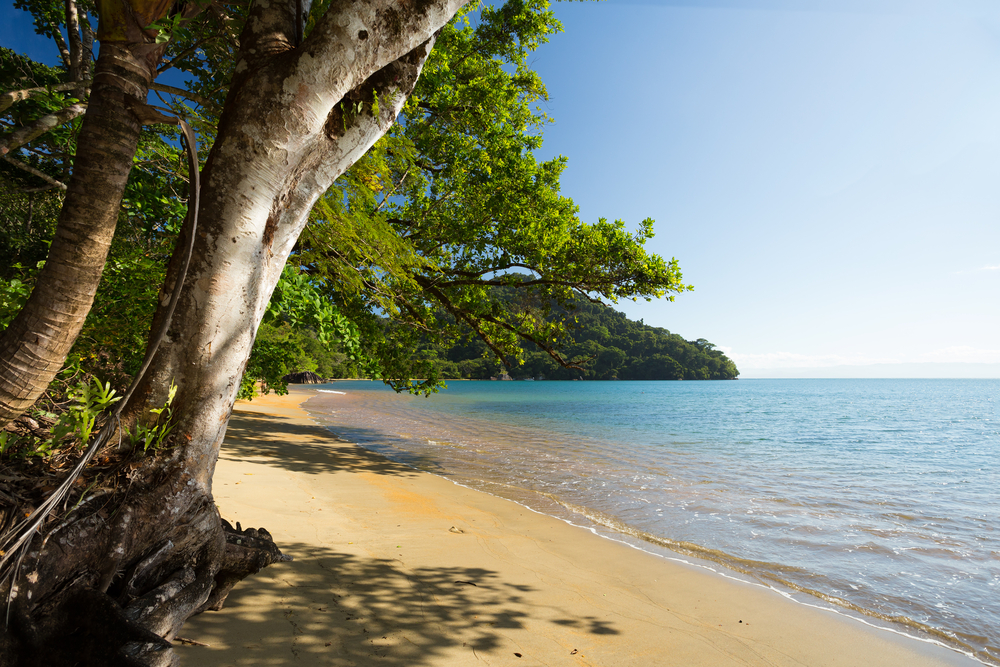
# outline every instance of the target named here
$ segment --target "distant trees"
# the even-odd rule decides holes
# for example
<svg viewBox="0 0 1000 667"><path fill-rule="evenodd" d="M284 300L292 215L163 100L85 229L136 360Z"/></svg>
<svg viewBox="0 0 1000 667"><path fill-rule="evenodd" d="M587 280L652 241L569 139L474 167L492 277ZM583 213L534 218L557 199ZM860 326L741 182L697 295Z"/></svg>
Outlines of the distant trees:
<svg viewBox="0 0 1000 667"><path fill-rule="evenodd" d="M514 378L539 377L554 380L584 379L589 380L708 380L735 379L740 374L734 362L707 340L687 341L677 334L628 319L625 315L608 306L580 299L564 312L575 321L570 333L572 341L560 348L560 354L574 362L574 367L565 367L555 362L549 355L525 345L522 351L523 365L515 358L509 359L506 367L481 343L472 339L448 348L424 343L417 352L418 358L434 364L437 372L441 377L484 379L507 371Z"/></svg>

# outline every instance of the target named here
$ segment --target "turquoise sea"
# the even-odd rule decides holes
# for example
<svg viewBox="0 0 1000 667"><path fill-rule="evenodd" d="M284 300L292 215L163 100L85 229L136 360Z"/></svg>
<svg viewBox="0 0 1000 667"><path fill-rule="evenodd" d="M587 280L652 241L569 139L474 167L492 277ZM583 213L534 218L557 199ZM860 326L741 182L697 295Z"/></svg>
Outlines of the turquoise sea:
<svg viewBox="0 0 1000 667"><path fill-rule="evenodd" d="M708 566L724 574L768 585L803 603L828 606L876 625L954 647L990 665L1000 663L1000 380L743 380L726 382L457 382L430 398L397 395L377 382L336 382L305 404L318 420L338 434L396 460L517 502L655 553Z"/></svg>

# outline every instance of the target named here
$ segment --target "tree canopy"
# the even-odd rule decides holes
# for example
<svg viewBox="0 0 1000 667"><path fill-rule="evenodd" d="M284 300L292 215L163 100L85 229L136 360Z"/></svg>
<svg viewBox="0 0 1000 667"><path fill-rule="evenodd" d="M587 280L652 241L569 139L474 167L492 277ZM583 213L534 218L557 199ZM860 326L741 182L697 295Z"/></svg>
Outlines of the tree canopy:
<svg viewBox="0 0 1000 667"><path fill-rule="evenodd" d="M488 7L469 6L443 29L415 88L393 128L335 184L317 206L291 258L360 330L367 354L376 361L382 377L398 388L409 387L412 376L422 378L419 389L433 388L439 370L411 354L417 345L429 338L446 347L474 335L504 362L516 365L524 358L526 341L560 363L567 363L559 349L568 339L568 312L564 307L583 297L594 302L624 298L668 298L685 289L677 262L648 253L643 245L653 234L653 220L643 220L632 233L622 221L581 222L574 201L560 193L559 178L567 163L564 157L542 162L534 158L549 118L541 109L548 95L541 79L528 65L529 54L562 28L545 1L535 0ZM365 99L355 102L363 114Z"/></svg>
<svg viewBox="0 0 1000 667"><path fill-rule="evenodd" d="M315 207L267 311L248 366L241 395L251 397L255 383L280 388L283 374L310 365L309 359L343 362L400 388L434 388L441 370L411 353L420 344L457 345L473 336L512 368L539 349L556 364L572 362L573 354L562 351L572 324L565 307L580 299L614 302L621 298L668 298L685 289L677 263L646 252L643 245L653 234L653 220L644 220L631 232L623 221L581 222L574 201L561 193L559 179L568 159L536 160L549 117L543 110L548 91L528 62L530 54L562 28L544 0L533 0L493 6L468 5L444 28L394 126L328 190ZM119 217L119 226L94 307L71 355L122 387L137 369L166 263L183 219L187 179L174 128L161 126L143 133ZM186 115L198 130L202 146L212 145L236 49L232 37L239 13L222 19L214 12L190 29L177 32L161 69L183 69L192 75L185 96L159 93L175 112ZM366 100L356 95L340 105L341 122L380 104L376 94ZM43 257L45 238L38 237L29 260ZM4 276L30 285L32 270ZM23 242L11 252L26 253L32 244ZM42 68L54 82L57 70Z"/></svg>

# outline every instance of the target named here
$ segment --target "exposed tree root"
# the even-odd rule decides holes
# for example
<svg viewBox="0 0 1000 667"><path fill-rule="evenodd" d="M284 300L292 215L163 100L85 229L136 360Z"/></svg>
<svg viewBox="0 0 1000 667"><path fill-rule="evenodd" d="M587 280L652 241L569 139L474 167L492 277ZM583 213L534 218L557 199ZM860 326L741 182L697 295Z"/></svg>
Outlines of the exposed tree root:
<svg viewBox="0 0 1000 667"><path fill-rule="evenodd" d="M178 466L150 457L122 470L125 483L93 493L64 518L51 518L27 547L12 586L10 578L0 585L0 602L9 599L0 622L0 666L124 665L157 667L177 664L170 642L187 619L201 611L221 609L228 593L237 582L273 563L292 559L282 555L267 530L236 527L221 519L209 492L199 485ZM0 514L9 515L25 510L0 499Z"/></svg>

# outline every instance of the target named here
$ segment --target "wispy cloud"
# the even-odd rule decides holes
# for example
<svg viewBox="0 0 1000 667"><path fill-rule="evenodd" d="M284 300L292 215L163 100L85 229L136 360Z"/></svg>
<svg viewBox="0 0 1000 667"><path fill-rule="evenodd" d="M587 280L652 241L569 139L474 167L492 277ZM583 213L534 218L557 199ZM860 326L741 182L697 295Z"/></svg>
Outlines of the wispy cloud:
<svg viewBox="0 0 1000 667"><path fill-rule="evenodd" d="M788 352L742 353L720 345L721 350L734 361L740 369L769 369L820 368L838 366L866 366L878 364L927 363L1000 363L1000 349L982 349L969 346L955 346L914 354L891 357L879 357L856 354L805 354Z"/></svg>
<svg viewBox="0 0 1000 667"><path fill-rule="evenodd" d="M1000 265L992 265L988 266L985 266L974 269L963 270L954 272L957 274L968 274L986 272L1000 271Z"/></svg>
<svg viewBox="0 0 1000 667"><path fill-rule="evenodd" d="M856 355L834 354L806 354L787 352L749 353L741 353L732 349L720 346L721 350L735 362L739 368L786 368L823 367L845 365L866 365L882 363L894 363L897 359Z"/></svg>
<svg viewBox="0 0 1000 667"><path fill-rule="evenodd" d="M1000 350L975 348L970 346L952 346L937 350L927 351L911 361L922 362L980 363L1000 363Z"/></svg>

